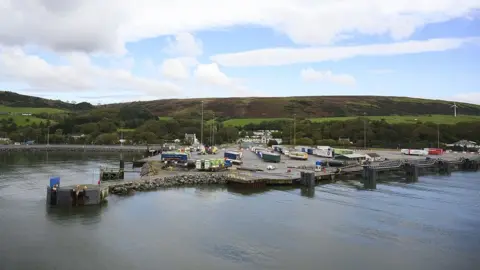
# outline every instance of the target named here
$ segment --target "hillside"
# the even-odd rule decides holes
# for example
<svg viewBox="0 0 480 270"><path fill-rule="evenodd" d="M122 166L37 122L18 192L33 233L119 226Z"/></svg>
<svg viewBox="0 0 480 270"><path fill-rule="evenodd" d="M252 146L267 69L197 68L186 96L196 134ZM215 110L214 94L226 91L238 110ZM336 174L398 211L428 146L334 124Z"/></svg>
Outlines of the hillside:
<svg viewBox="0 0 480 270"><path fill-rule="evenodd" d="M132 105L139 105L145 108L155 115L162 117L195 117L199 115L201 110L201 101L204 100L204 108L207 118L213 113L218 117L225 119L254 119L291 118L295 113L299 119L303 117L313 119L319 118L360 116L365 113L371 117L375 116L434 115L453 115L452 101L435 100L401 97L371 96L313 96L311 97L272 97L250 98L217 98L195 99L171 99L111 104L102 106L113 108L123 108ZM52 109L78 111L86 111L96 107L89 103L83 102L76 105L58 100L53 100L19 94L12 92L0 91L0 107L21 108L39 108L43 110ZM480 105L464 103L457 103L457 110L459 115L465 115L480 116Z"/></svg>
<svg viewBox="0 0 480 270"><path fill-rule="evenodd" d="M76 104L67 103L60 100L54 100L31 96L19 94L14 92L6 91L0 91L0 106L2 105L6 107L11 107L34 108L47 108L65 110L89 110L95 107L89 103L84 102Z"/></svg>
<svg viewBox="0 0 480 270"><path fill-rule="evenodd" d="M358 116L364 113L370 116L413 115L452 115L454 110L450 107L454 104L448 101L398 97L372 96L317 96L313 97L279 97L245 98L212 98L204 99L204 110L214 112L216 116L227 118L291 118L294 113L299 117L313 118L326 117L337 117ZM133 103L146 107L156 116L191 116L198 115L201 109L201 99L167 99ZM460 115L480 115L480 105L457 103L457 110ZM125 103L108 105L115 107L123 107Z"/></svg>

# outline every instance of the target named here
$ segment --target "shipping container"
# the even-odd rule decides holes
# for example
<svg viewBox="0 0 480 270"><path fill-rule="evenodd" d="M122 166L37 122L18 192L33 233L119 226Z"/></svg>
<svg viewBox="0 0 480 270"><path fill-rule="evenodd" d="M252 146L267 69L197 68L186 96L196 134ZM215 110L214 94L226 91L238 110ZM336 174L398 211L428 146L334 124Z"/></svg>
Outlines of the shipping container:
<svg viewBox="0 0 480 270"><path fill-rule="evenodd" d="M349 149L340 149L337 148L333 149L335 155L339 154L346 155L350 154L354 154L354 151Z"/></svg>
<svg viewBox="0 0 480 270"><path fill-rule="evenodd" d="M318 149L318 148L313 151L313 155L317 156L322 157L332 158L334 153L332 148L328 147L329 148Z"/></svg>
<svg viewBox="0 0 480 270"><path fill-rule="evenodd" d="M242 154L241 152L227 151L224 154L224 158L232 160L241 160L242 158Z"/></svg>
<svg viewBox="0 0 480 270"><path fill-rule="evenodd" d="M280 155L276 153L262 152L262 159L267 162L273 162L277 163L280 162L281 158L281 156Z"/></svg>
<svg viewBox="0 0 480 270"><path fill-rule="evenodd" d="M187 162L189 157L189 155L188 153L172 152L165 152L161 154L161 160L164 161L172 161Z"/></svg>

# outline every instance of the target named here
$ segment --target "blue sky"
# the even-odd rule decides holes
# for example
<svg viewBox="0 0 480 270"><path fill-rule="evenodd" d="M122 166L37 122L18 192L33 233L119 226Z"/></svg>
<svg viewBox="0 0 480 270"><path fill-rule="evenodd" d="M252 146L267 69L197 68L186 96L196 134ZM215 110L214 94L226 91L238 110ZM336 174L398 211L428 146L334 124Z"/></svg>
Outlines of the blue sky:
<svg viewBox="0 0 480 270"><path fill-rule="evenodd" d="M124 0L97 2L88 0L60 6L45 6L39 1L14 5L10 3L0 14L0 24L8 22L11 28L0 28L0 89L56 99L97 103L173 98L256 96L367 95L386 95L420 97L480 103L480 17L478 1L469 0L365 1L360 5L357 1L347 0L340 3L329 0L291 0L258 2L253 0L216 2L205 0L194 2L181 0L177 3L143 0L134 3ZM101 6L110 8L112 15L101 14ZM28 21L12 16L21 12ZM108 15L108 21L100 20Z"/></svg>

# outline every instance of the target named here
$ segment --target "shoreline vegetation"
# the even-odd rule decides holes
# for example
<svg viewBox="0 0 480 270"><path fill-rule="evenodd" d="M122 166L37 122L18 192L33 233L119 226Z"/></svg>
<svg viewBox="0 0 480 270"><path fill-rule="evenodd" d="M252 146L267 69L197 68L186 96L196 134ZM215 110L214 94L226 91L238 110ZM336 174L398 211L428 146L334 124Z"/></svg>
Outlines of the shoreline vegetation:
<svg viewBox="0 0 480 270"><path fill-rule="evenodd" d="M203 132L203 143L219 145L236 142L240 139L259 137L258 133L262 130L271 131L271 138L281 139L281 145L328 145L341 147L345 144L357 147L382 148L423 148L449 144L462 140L477 141L480 130L480 105L456 103L458 115L454 117L451 103L447 101L394 97L364 96L322 96L312 97L201 99L193 100L162 100L102 105L96 106L83 102L78 104L32 97L9 92L0 92L0 144L15 144L23 142L33 142L37 145L54 144L67 144L60 149L70 151L119 151L118 146L108 149L103 145L118 145L120 139L125 140L123 151L134 151L125 145L150 145L161 144L178 140L185 143L191 142L191 137L184 134L195 134L198 140ZM24 148L14 146L7 151L47 149L39 146ZM85 145L85 148L72 147L70 145ZM60 147L50 148L53 152ZM0 148L3 152L8 148Z"/></svg>
<svg viewBox="0 0 480 270"><path fill-rule="evenodd" d="M52 144L48 145L42 144L34 144L32 145L0 145L0 152L37 152L41 151L70 152L144 152L148 149L146 145L133 146L135 145L92 145L58 144ZM154 145L149 145L150 149L160 148L160 146Z"/></svg>

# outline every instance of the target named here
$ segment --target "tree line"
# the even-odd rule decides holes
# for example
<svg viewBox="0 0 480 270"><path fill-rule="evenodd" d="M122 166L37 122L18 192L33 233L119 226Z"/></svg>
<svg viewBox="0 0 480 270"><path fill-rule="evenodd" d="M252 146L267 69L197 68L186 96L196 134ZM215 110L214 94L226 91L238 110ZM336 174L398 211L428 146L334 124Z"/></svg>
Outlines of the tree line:
<svg viewBox="0 0 480 270"><path fill-rule="evenodd" d="M463 139L467 140L476 141L480 132L480 121L472 122L462 122L454 125L440 124L429 122L403 123L391 124L383 120L370 120L366 118L360 117L355 119L344 121L332 121L316 123L305 119L301 119L295 122L295 127L293 121L267 121L257 124L248 124L243 127L244 131L263 130L279 130L271 136L275 138L281 138L283 144L292 144L295 138L295 145L321 145L344 146L362 147L366 145L368 147L391 148L418 148L442 146L456 142ZM295 137L292 132L295 128Z"/></svg>
<svg viewBox="0 0 480 270"><path fill-rule="evenodd" d="M249 135L256 130L278 130L272 136L276 138L281 138L284 144L293 144L294 137L296 145L320 145L370 147L397 148L413 148L436 147L438 142L442 144L455 142L462 139L475 141L480 133L480 122L467 122L450 125L425 122L391 124L383 120L371 120L360 117L352 120L315 123L305 119L298 119L294 125L292 120L286 120L266 121L258 124L250 124L240 127L224 126L219 118L215 121L209 120L204 122L203 139L204 143L211 144L214 138L216 144L236 142L239 138ZM0 124L0 137L7 137L16 142L21 142L33 140L37 143L49 143L92 144L118 144L121 137L129 144L151 144L169 142L178 139L183 140L186 133L190 134L194 133L199 140L201 136L201 119L198 114L160 120L148 110L141 106L134 104L120 108L99 107L89 110L76 111L68 114L54 115L45 114L36 116L47 119L39 124L33 123L23 126L17 126L13 119L1 119ZM205 119L213 118L213 112L206 111Z"/></svg>

